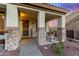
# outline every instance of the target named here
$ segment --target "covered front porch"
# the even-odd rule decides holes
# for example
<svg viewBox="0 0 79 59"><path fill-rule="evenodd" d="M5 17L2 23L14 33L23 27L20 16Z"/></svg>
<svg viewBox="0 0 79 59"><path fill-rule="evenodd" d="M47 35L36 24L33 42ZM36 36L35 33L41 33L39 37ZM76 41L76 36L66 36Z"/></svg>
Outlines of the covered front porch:
<svg viewBox="0 0 79 59"><path fill-rule="evenodd" d="M49 31L49 24L48 24L48 21L50 21L50 20L56 20L57 21L57 27L56 27L57 30L56 29L57 39L59 40L57 41L58 42L58 41L63 41L61 39L58 39L58 36L59 34L58 34L58 30L63 28L61 28L62 27L62 24L59 24L62 23L62 18L65 19L65 18L63 18L64 17L66 16L58 15L58 14L54 14L55 13L45 12L45 11L37 11L37 10L27 9L27 8L19 8L19 13L20 13L20 30L21 30L21 34L23 35L21 36L22 38L37 38L36 40L37 40L38 43L39 45L47 45L47 44L52 44L52 43L55 43L56 41L53 42L48 42L46 41L46 36L48 32L51 32ZM65 26L63 22L63 26ZM25 28L22 27L27 26ZM60 33L62 33L61 31ZM40 39L38 40L38 38ZM25 22L25 23L22 23ZM24 24L26 24L24 25ZM26 31L24 32L24 31ZM43 36L43 35L45 35ZM41 14L40 14L41 13ZM39 19L40 19L40 20ZM63 21L64 21L64 20ZM53 24L54 25L54 24ZM62 36L62 35L61 35ZM40 41L39 41L40 40Z"/></svg>
<svg viewBox="0 0 79 59"><path fill-rule="evenodd" d="M20 43L20 41L24 38L31 37L31 38L35 37L37 38L36 40L40 46L49 44L48 42L47 44L46 37L46 33L50 31L49 30L48 23L47 23L49 20L58 19L57 34L58 40L62 42L65 42L66 38L66 34L65 23L65 16L66 12L58 11L53 10L53 12L50 10L38 7L37 8L33 7L30 7L29 4L3 4L6 6L5 9L6 13L5 16L6 14L5 19L6 21L5 22L6 26L5 24L5 31L8 31L6 32L5 33L5 38L6 36L5 41L5 50L9 51L14 50L15 50L19 47Z"/></svg>

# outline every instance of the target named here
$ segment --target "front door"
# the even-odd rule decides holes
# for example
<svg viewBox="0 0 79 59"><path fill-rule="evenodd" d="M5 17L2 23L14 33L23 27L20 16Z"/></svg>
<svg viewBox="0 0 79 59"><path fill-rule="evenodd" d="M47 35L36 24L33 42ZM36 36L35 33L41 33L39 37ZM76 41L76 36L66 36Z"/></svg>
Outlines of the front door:
<svg viewBox="0 0 79 59"><path fill-rule="evenodd" d="M29 20L22 20L23 28L23 37L29 37Z"/></svg>

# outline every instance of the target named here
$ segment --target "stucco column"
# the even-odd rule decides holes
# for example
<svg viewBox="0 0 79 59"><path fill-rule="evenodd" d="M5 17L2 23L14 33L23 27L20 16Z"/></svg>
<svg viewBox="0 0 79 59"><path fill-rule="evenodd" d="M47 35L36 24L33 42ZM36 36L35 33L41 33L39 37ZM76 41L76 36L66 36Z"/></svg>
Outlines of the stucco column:
<svg viewBox="0 0 79 59"><path fill-rule="evenodd" d="M19 28L18 24L19 26L18 22L19 24L18 19L18 11L17 6L11 4L7 4L6 7L6 17L5 26L5 30L9 32L5 33L6 38L5 41L5 50L8 50L9 51L17 49L19 45L19 39L20 41L19 32Z"/></svg>
<svg viewBox="0 0 79 59"><path fill-rule="evenodd" d="M64 15L62 16L58 19L58 38L61 42L65 42L66 38L66 31L65 20L65 16Z"/></svg>
<svg viewBox="0 0 79 59"><path fill-rule="evenodd" d="M41 45L45 45L46 43L46 36L45 23L45 12L43 11L39 11L38 16L37 22L38 24L37 23L38 27L38 44Z"/></svg>

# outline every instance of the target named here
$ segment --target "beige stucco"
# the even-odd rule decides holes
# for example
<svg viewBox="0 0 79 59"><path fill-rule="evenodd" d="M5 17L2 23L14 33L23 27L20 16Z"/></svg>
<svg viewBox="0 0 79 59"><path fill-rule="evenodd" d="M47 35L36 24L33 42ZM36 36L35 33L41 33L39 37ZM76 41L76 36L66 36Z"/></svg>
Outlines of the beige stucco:
<svg viewBox="0 0 79 59"><path fill-rule="evenodd" d="M77 11L70 14L70 15L66 16L66 30L73 30L74 34L73 34L74 35L74 38L73 39L72 38L69 38L69 39L72 39L72 40L79 41L79 40L76 40L76 39L79 39L78 37L79 36L79 11ZM67 37L68 38L68 37Z"/></svg>
<svg viewBox="0 0 79 59"><path fill-rule="evenodd" d="M69 30L78 30L79 29L78 25L79 27L79 19L78 21L79 17L79 12L77 11L75 12L74 12L66 16L66 28Z"/></svg>
<svg viewBox="0 0 79 59"><path fill-rule="evenodd" d="M67 28L66 26L67 30L79 30L79 21L74 21L76 22L73 22L68 25L67 24Z"/></svg>

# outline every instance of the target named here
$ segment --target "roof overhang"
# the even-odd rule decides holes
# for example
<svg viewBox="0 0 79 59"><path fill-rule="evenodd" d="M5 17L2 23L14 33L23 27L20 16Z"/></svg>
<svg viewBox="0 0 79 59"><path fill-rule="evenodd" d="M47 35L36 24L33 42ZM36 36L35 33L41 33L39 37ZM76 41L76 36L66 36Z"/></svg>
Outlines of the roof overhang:
<svg viewBox="0 0 79 59"><path fill-rule="evenodd" d="M48 4L44 3L27 3L27 4L41 8L47 9L50 10L56 11L66 14L70 11L63 8L57 7L53 5L52 6Z"/></svg>
<svg viewBox="0 0 79 59"><path fill-rule="evenodd" d="M68 14L69 12L70 11L63 8L58 7L49 5L50 4L42 3L12 3L20 6L22 6L32 8L34 8L40 10L49 11L53 13L57 13L63 15L64 14Z"/></svg>

